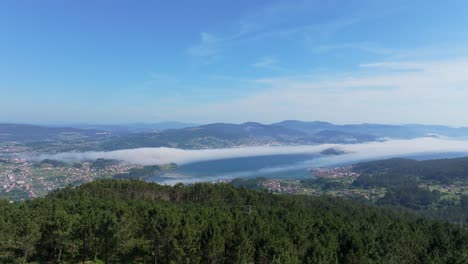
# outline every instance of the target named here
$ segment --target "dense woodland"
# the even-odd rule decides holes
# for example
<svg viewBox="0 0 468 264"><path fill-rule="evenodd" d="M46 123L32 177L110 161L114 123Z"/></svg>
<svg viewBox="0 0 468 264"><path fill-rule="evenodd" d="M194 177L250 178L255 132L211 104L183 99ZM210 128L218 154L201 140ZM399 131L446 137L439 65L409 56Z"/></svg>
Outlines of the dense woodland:
<svg viewBox="0 0 468 264"><path fill-rule="evenodd" d="M164 171L172 170L178 167L175 163L169 163L171 164L163 165L151 165L145 166L141 168L132 168L128 171L130 172L118 174L113 176L114 179L138 180L144 180L153 177L161 175Z"/></svg>
<svg viewBox="0 0 468 264"><path fill-rule="evenodd" d="M225 184L196 184L189 186L178 185L171 187L138 181L116 180L103 180L76 187L71 187L53 192L46 197L19 203L0 202L0 263L76 263L90 261L110 263L468 263L468 231L450 224L423 219L406 212L380 208L329 197L288 196L244 189Z"/></svg>
<svg viewBox="0 0 468 264"><path fill-rule="evenodd" d="M354 170L362 174L369 175L373 175L378 178L370 179L376 181L374 184L378 183L391 180L398 176L398 180L402 180L410 178L422 180L432 181L444 184L451 184L461 180L468 180L468 157L461 157L463 158L441 159L437 159L420 161L409 159L397 158L377 161L373 161L360 163L354 166ZM365 181L361 182L365 185Z"/></svg>
<svg viewBox="0 0 468 264"><path fill-rule="evenodd" d="M362 188L384 187L387 191L384 197L376 202L380 205L384 205L399 206L415 210L419 213L432 218L464 224L468 223L468 194L456 193L457 199L442 199L442 193L438 191L420 187L422 185L430 186L443 185L468 186L468 157L463 158L439 159L419 161L410 159L397 158L384 160L365 162L355 165L353 170L362 174L351 184L355 187Z"/></svg>

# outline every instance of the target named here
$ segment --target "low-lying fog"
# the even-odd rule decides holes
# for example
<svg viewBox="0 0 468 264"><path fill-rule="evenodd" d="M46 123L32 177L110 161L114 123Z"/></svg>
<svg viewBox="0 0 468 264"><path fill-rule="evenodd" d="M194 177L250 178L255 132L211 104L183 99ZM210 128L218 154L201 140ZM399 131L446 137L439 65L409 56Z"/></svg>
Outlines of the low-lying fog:
<svg viewBox="0 0 468 264"><path fill-rule="evenodd" d="M317 145L283 146L241 147L237 148L192 150L187 150L171 148L148 148L128 149L105 152L71 152L63 153L47 156L48 158L67 161L70 162L74 161L95 159L99 158L114 159L134 164L146 165L176 163L180 165L197 162L233 158L278 155L293 154L316 154L328 148L334 148L347 153L337 156L332 156L322 159L323 164L330 165L336 163L356 161L373 158L377 158L434 153L463 152L468 152L468 140L459 140L435 138L418 138L407 140L390 140L382 142L373 142L357 144L329 144Z"/></svg>
<svg viewBox="0 0 468 264"><path fill-rule="evenodd" d="M176 173L168 175L171 179L166 179L164 183L171 183L179 181L187 182L202 181L211 181L219 179L229 179L239 177L245 177L310 168L357 162L364 160L370 160L394 157L404 157L442 153L468 153L468 140L460 140L444 138L418 138L407 140L390 140L382 142L373 142L357 144L334 144L291 146L279 146L245 147L222 149L188 150L168 148L149 148L129 149L105 152L85 152L81 153L73 152L40 157L62 160L69 162L101 158L121 160L128 163L144 165L175 163L187 167L191 164L221 160L246 158L251 157L301 155L305 156L309 155L308 159L295 161L288 164L263 164L259 167L240 168L236 171L222 172L212 172L205 175L195 174L191 177L189 173L180 174ZM320 155L321 151L331 148L345 152L340 155Z"/></svg>

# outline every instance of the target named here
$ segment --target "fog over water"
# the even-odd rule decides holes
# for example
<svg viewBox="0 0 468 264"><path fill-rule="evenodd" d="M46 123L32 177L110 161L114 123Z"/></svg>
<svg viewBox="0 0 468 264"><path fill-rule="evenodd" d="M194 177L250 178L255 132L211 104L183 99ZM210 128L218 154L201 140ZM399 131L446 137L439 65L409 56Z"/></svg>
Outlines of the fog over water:
<svg viewBox="0 0 468 264"><path fill-rule="evenodd" d="M282 146L243 147L223 149L188 150L168 148L149 148L129 149L105 152L76 152L62 153L39 157L63 160L69 162L101 158L119 160L133 164L146 165L174 163L179 164L179 169L174 172L167 173L166 178L155 180L164 183L210 181L240 177L246 177L270 175L292 174L300 172L299 176L305 172L307 168L330 166L384 158L420 156L443 153L455 153L455 156L462 156L468 152L468 140L464 140L445 138L432 138L428 137L405 140L389 140L381 142L374 142L355 144L330 144L316 145ZM321 155L320 152L329 148L333 148L346 152L340 155Z"/></svg>
<svg viewBox="0 0 468 264"><path fill-rule="evenodd" d="M134 164L146 165L159 164L166 164L172 162L180 165L204 161L249 157L279 155L306 154L316 154L328 148L336 148L347 153L337 156L332 156L322 159L323 164L329 164L374 158L431 153L468 152L468 140L462 140L435 138L418 138L407 140L389 140L381 142L373 142L357 144L328 144L316 145L282 146L244 147L220 149L189 150L170 148L146 148L128 149L104 152L70 152L51 155L44 155L40 158L50 158L67 161L75 161L102 158L119 160Z"/></svg>

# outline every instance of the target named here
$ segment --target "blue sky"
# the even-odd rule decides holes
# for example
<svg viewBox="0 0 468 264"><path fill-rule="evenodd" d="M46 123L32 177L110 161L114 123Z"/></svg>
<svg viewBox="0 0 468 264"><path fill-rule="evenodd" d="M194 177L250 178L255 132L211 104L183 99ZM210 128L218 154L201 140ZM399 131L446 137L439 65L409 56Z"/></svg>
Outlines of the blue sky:
<svg viewBox="0 0 468 264"><path fill-rule="evenodd" d="M468 126L468 35L468 1L253 1L136 1L6 0L0 2L0 121L44 123L60 121L102 123L152 122L171 120L203 123L256 121L273 122L285 119L324 120L339 123L377 122L382 123L431 123Z"/></svg>

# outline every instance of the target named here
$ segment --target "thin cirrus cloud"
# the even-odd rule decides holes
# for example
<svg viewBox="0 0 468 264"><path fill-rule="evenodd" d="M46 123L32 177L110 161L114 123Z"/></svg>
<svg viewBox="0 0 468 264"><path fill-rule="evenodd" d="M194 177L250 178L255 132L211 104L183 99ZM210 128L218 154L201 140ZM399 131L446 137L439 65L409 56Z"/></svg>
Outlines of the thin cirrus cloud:
<svg viewBox="0 0 468 264"><path fill-rule="evenodd" d="M261 58L256 62L254 64L253 62L252 66L258 68L274 68L278 62L279 61L275 58L270 56L266 56Z"/></svg>
<svg viewBox="0 0 468 264"><path fill-rule="evenodd" d="M220 47L220 45L223 40L220 39L211 34L204 32L203 32L199 35L201 36L201 40L199 44L193 46L188 49L188 53L193 56L200 57L208 57L216 55L219 51Z"/></svg>
<svg viewBox="0 0 468 264"><path fill-rule="evenodd" d="M253 80L248 84L253 87L260 86L265 89L252 92L226 102L209 104L187 111L187 115L206 116L213 120L222 120L226 116L232 116L234 109L238 116L248 115L252 120L262 120L266 122L274 122L281 119L326 120L338 123L368 122L387 123L434 123L458 126L466 126L468 122L468 108L465 103L468 96L468 76L465 71L468 67L468 58L456 58L447 60L433 61L408 61L379 62L361 65L356 71L345 75L324 77L317 79L315 75L286 76L275 78L265 78Z"/></svg>
<svg viewBox="0 0 468 264"><path fill-rule="evenodd" d="M321 4L308 1L297 1L293 3L286 1L278 1L280 2L270 3L261 8L256 9L253 13L247 14L238 18L237 21L231 21L232 27L237 29L230 32L201 32L198 42L188 47L187 52L190 56L208 59L218 56L229 49L235 49L238 44L244 44L253 41L272 39L286 43L290 43L293 36L295 42L302 42L307 45L313 42L313 45L330 45L329 41L341 31L361 21L355 16L333 16L325 18L310 19L314 17L311 13L320 13ZM301 18L309 18L306 24Z"/></svg>
<svg viewBox="0 0 468 264"><path fill-rule="evenodd" d="M239 31L232 34L228 34L221 36L217 36L211 33L201 32L199 42L191 46L187 50L188 54L193 57L207 58L214 57L225 51L228 46L232 47L239 43L271 38L288 40L291 36L296 36L298 41L302 41L305 43L311 43L311 39L314 39L313 44L317 46L313 51L317 53L325 52L329 50L330 44L324 44L331 38L341 30L359 21L355 19L347 19L328 22L324 22L313 24L289 26L284 28L274 29L264 26L249 26L241 25ZM369 51L369 48L361 48L362 50ZM358 46L349 45L346 48Z"/></svg>

